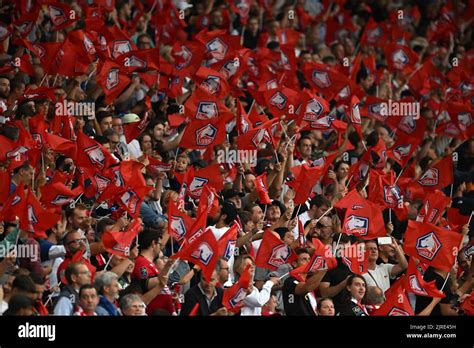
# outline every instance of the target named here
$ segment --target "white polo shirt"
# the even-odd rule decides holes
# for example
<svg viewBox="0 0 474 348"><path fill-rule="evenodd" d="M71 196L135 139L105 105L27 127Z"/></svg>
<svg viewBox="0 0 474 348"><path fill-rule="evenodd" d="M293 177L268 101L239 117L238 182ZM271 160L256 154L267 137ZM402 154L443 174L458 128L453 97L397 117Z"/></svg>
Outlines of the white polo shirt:
<svg viewBox="0 0 474 348"><path fill-rule="evenodd" d="M377 286L382 289L384 293L390 288L390 274L394 266L393 264L380 264L376 266L375 270L368 270L368 272L362 275L366 281L368 286Z"/></svg>

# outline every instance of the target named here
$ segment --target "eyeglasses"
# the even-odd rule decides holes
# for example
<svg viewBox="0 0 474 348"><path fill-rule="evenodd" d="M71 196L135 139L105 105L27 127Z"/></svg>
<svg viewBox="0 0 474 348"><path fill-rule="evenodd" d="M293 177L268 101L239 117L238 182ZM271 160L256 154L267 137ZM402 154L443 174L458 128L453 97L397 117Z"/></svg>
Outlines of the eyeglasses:
<svg viewBox="0 0 474 348"><path fill-rule="evenodd" d="M78 239L75 239L67 243L68 245L74 243L78 243L83 242L81 243L86 243L86 238L82 238Z"/></svg>

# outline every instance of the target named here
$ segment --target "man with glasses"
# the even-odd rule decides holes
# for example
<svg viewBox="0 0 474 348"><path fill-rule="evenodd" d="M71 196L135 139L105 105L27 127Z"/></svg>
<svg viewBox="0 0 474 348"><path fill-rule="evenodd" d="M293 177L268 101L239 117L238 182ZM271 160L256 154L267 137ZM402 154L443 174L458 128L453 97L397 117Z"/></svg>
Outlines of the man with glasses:
<svg viewBox="0 0 474 348"><path fill-rule="evenodd" d="M78 257L80 254L77 253L84 253L86 250L86 239L81 231L71 231L64 236L63 241L64 246L66 250L66 259L62 262L58 268L57 275L62 284L68 284L68 280L65 276L65 273L68 266L71 263L74 256ZM80 260L89 270L93 278L95 274L96 268L90 263L88 259L81 255Z"/></svg>
<svg viewBox="0 0 474 348"><path fill-rule="evenodd" d="M75 307L79 302L79 289L84 285L91 284L91 272L85 264L81 262L73 262L69 263L65 271L65 275L68 285L63 286L63 288L59 296L58 302L54 308L54 315L63 315L69 316L73 315Z"/></svg>

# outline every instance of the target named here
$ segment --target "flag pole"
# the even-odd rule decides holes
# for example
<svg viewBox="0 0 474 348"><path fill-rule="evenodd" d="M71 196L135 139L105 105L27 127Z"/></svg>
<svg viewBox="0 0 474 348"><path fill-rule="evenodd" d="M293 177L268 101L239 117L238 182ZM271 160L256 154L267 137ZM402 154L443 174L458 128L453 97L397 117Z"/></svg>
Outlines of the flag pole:
<svg viewBox="0 0 474 348"><path fill-rule="evenodd" d="M333 256L336 257L336 254L338 246L339 246L342 235L341 231L340 233L339 231L339 236L335 247L333 251Z"/></svg>
<svg viewBox="0 0 474 348"><path fill-rule="evenodd" d="M105 272L112 259L114 255L112 253L109 259L105 265L104 268L104 270Z"/></svg>
<svg viewBox="0 0 474 348"><path fill-rule="evenodd" d="M244 35L246 26L245 24L242 28L242 31L240 40L240 44L243 45L244 39Z"/></svg>
<svg viewBox="0 0 474 348"><path fill-rule="evenodd" d="M452 198L453 192L453 184L451 184L450 193L450 198Z"/></svg>
<svg viewBox="0 0 474 348"><path fill-rule="evenodd" d="M333 206L331 207L325 212L317 219L316 218L316 223L317 223L332 210L334 208Z"/></svg>
<svg viewBox="0 0 474 348"><path fill-rule="evenodd" d="M391 212L392 214L392 210L390 207L389 210L389 221L391 224L392 220L392 215Z"/></svg>

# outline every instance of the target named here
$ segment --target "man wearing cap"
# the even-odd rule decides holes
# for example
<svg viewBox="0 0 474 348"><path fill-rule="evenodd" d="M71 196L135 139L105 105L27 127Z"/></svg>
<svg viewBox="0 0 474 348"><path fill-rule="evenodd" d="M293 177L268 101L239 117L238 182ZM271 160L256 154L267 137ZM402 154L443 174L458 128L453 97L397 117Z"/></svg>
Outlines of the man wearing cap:
<svg viewBox="0 0 474 348"><path fill-rule="evenodd" d="M137 159L143 156L143 154L141 150L140 145L137 139L133 139L130 143L127 144L128 151L130 156L130 159ZM131 113L130 113L123 116L122 121L124 126L132 123L139 122L140 122L140 118L137 114Z"/></svg>

